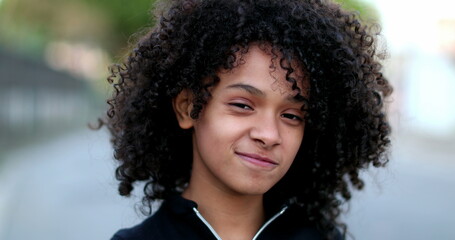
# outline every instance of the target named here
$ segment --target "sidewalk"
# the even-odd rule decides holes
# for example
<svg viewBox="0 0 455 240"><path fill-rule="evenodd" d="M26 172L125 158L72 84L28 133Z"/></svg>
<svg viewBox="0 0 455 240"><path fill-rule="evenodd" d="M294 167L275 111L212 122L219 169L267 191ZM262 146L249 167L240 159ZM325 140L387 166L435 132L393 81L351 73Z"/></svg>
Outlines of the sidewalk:
<svg viewBox="0 0 455 240"><path fill-rule="evenodd" d="M134 210L134 204L141 200L137 198L125 199L117 195L116 182L114 178L114 163L111 159L111 152L106 131L98 131L82 130L61 137L51 142L41 144L7 156L7 161L0 170L0 239L7 240L43 239L52 240L109 239L115 231L122 227L130 226L139 221L139 217Z"/></svg>
<svg viewBox="0 0 455 240"><path fill-rule="evenodd" d="M439 142L432 139L426 139L421 136L403 134L393 139L393 150L391 159L386 169L376 169L363 174L366 181L365 190L353 195L353 200L350 205L350 211L346 217L350 232L359 240L365 239L372 240L393 240L404 239L423 240L427 239L450 240L455 239L455 152L454 144L450 142Z"/></svg>

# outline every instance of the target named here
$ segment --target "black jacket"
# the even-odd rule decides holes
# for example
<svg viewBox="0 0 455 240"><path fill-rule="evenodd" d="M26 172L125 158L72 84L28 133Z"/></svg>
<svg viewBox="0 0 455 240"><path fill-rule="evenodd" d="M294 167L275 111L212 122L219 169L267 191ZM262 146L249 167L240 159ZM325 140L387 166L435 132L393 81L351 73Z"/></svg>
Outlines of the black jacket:
<svg viewBox="0 0 455 240"><path fill-rule="evenodd" d="M178 196L175 196L163 202L160 208L155 214L136 226L128 229L122 229L115 234L111 240L212 240L220 239L212 228L198 212L196 203ZM314 227L302 226L302 222L297 219L302 217L296 214L297 210L295 206L285 206L274 213L269 215L268 220L258 232L255 239L260 240L288 240L298 240L319 240L323 239L322 235ZM336 239L341 240L340 234Z"/></svg>

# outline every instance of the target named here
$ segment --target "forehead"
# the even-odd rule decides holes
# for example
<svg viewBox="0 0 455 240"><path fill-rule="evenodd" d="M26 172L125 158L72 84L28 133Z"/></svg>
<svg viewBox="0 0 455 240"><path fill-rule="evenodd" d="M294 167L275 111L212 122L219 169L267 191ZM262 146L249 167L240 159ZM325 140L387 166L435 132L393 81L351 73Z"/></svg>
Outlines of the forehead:
<svg viewBox="0 0 455 240"><path fill-rule="evenodd" d="M273 91L278 91L282 94L289 94L296 91L305 96L309 86L307 77L304 73L303 65L293 56L284 54L266 44L250 44L247 49L243 49L237 52L235 62L232 69L221 69L218 73L218 75L221 79L226 78L230 81L246 83L255 85L259 79L270 79L268 83Z"/></svg>

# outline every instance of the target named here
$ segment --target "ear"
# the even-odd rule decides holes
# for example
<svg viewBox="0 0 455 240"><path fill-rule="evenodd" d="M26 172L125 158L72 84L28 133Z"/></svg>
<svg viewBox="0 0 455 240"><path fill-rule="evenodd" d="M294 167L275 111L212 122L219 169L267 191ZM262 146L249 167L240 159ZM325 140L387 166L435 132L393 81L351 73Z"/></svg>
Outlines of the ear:
<svg viewBox="0 0 455 240"><path fill-rule="evenodd" d="M180 127L183 129L189 129L194 126L193 125L193 120L190 116L191 110L192 112L192 107L193 95L191 91L187 89L183 89L172 101L173 108Z"/></svg>

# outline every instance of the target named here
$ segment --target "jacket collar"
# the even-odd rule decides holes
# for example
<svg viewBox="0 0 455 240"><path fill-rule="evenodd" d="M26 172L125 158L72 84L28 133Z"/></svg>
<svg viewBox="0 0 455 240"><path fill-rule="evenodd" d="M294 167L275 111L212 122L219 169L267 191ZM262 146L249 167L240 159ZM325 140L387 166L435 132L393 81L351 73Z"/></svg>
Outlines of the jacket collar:
<svg viewBox="0 0 455 240"><path fill-rule="evenodd" d="M173 214L179 215L190 214L194 214L193 208L198 208L198 204L191 200L187 199L176 193L167 198L163 203ZM264 201L264 206L266 217L267 218L275 214L280 211L284 208L293 205L289 200L284 203L280 203L269 201L266 198Z"/></svg>
<svg viewBox="0 0 455 240"><path fill-rule="evenodd" d="M181 195L177 194L173 194L168 198L164 201L163 205L167 205L165 207L169 208L169 210L173 213L177 215L182 215L189 214L187 213L193 214L193 208L198 208L198 206L196 202L183 198Z"/></svg>

